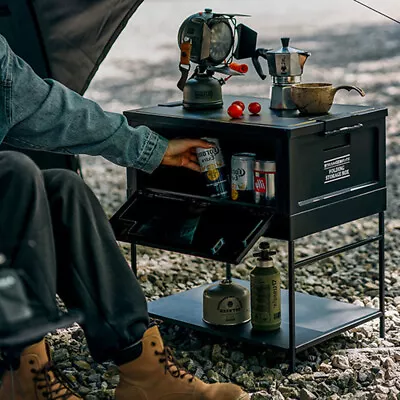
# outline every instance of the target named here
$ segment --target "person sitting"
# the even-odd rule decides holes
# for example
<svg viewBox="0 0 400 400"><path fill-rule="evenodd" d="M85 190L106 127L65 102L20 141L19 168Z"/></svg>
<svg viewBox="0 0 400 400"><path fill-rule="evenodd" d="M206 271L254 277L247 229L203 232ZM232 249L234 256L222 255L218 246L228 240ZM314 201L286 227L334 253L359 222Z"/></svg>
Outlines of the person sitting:
<svg viewBox="0 0 400 400"><path fill-rule="evenodd" d="M56 292L68 308L80 310L84 317L83 328L91 355L98 363L113 359L119 369L120 380L115 393L116 400L244 400L250 397L234 384L206 384L177 365L170 349L165 347L157 326L150 326L145 297L134 274L121 253L108 220L95 195L77 174L70 170L53 169L41 171L31 159L19 152L0 151L0 244L12 268L23 271L32 285L27 285L27 295L35 315L46 313L49 318L56 318L59 312L56 301ZM151 173L161 164L176 167L185 167L198 171L199 167L193 150L197 147L207 148L213 145L198 139L167 140L145 126L131 128L123 115L103 111L98 104L82 97L54 80L43 80L21 59L13 53L4 37L0 36L0 141L15 147L70 154L100 155L117 164ZM21 353L19 367L15 372L5 371L0 389L0 400L29 400L62 399L76 400L82 398L67 386L51 360L48 345L42 340L27 347Z"/></svg>

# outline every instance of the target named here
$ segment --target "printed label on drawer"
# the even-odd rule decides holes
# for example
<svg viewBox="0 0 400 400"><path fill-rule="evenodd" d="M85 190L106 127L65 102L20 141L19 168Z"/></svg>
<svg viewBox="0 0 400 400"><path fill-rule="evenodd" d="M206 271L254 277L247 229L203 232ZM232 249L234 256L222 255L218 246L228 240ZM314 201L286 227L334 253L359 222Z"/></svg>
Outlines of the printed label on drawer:
<svg viewBox="0 0 400 400"><path fill-rule="evenodd" d="M329 183L348 178L350 177L350 164L351 160L350 153L342 156L327 160L324 161L325 180L325 184Z"/></svg>

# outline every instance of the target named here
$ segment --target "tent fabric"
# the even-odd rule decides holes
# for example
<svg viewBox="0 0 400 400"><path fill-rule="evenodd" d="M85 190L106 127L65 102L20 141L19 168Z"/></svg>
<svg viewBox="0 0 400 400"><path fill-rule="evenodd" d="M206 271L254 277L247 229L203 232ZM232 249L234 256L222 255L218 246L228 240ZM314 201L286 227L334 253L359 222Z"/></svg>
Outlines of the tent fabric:
<svg viewBox="0 0 400 400"><path fill-rule="evenodd" d="M81 94L85 92L101 63L130 18L144 0L32 0L40 32L51 73L51 77L59 81L71 89Z"/></svg>

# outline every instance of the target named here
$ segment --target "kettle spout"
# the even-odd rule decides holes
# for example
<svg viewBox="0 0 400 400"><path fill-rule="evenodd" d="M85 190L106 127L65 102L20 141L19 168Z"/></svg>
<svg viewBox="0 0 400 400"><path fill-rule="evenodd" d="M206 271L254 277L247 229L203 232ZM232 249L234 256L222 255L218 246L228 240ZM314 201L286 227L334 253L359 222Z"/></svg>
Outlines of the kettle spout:
<svg viewBox="0 0 400 400"><path fill-rule="evenodd" d="M304 65L306 62L308 58L311 54L310 52L304 52L299 54L299 62L302 73L303 71Z"/></svg>

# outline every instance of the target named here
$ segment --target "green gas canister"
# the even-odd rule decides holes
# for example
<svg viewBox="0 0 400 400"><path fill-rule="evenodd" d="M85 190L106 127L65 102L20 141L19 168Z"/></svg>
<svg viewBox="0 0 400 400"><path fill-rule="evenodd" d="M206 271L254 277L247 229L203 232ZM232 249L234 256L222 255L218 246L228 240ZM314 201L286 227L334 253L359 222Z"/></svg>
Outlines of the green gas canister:
<svg viewBox="0 0 400 400"><path fill-rule="evenodd" d="M260 251L254 254L257 258L257 266L250 272L251 318L251 322L253 330L266 331L271 331L279 329L281 324L281 280L279 271L275 266L272 256L277 252L270 250L269 243L264 242L260 244Z"/></svg>

